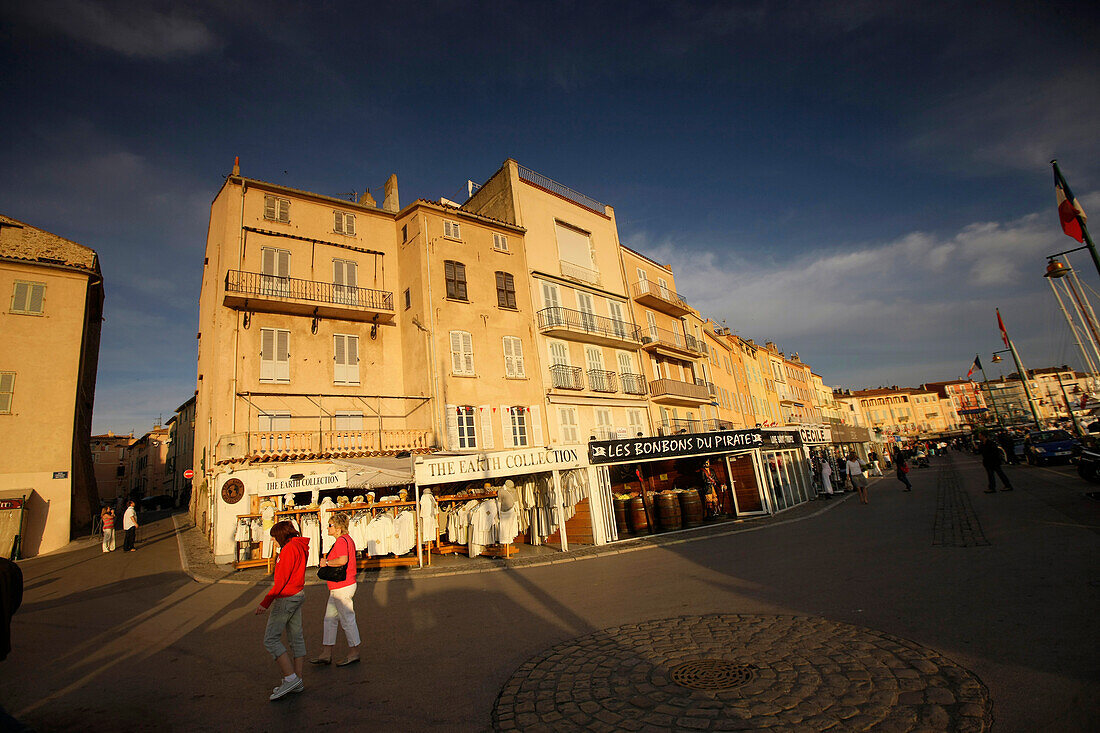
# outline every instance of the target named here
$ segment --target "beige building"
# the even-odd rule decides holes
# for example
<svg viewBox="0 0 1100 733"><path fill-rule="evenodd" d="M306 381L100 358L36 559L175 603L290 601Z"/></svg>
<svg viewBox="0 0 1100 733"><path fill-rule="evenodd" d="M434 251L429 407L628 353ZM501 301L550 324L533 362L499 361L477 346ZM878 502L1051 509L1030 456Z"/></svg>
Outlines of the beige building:
<svg viewBox="0 0 1100 733"><path fill-rule="evenodd" d="M158 426L132 442L126 452L127 469L126 484L126 493L129 497L138 499L168 494L171 490L171 477L167 471L170 440L170 426Z"/></svg>
<svg viewBox="0 0 1100 733"><path fill-rule="evenodd" d="M94 398L103 304L103 286L97 255L92 249L0 214L0 293L4 293L0 315L0 330L5 340L0 355L0 446L0 497L27 496L26 518L21 555L32 556L61 547L69 542L71 527L88 525L99 503L91 452L91 417Z"/></svg>
<svg viewBox="0 0 1100 733"><path fill-rule="evenodd" d="M196 401L194 395L176 409L174 415L166 422L169 429L168 444L169 442L166 470L168 485L167 492L177 505L186 505L191 492L192 480L184 475L187 470L192 470L194 462L195 408Z"/></svg>
<svg viewBox="0 0 1100 733"><path fill-rule="evenodd" d="M112 502L119 497L125 496L128 490L128 466L127 449L136 441L133 435L116 435L112 432L102 435L91 436L91 456L100 500Z"/></svg>

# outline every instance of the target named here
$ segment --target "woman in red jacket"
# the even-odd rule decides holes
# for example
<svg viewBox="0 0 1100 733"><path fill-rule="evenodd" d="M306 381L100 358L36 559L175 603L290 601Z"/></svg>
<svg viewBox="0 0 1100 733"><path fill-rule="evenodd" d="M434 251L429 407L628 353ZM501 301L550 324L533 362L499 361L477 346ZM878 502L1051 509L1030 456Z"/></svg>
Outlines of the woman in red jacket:
<svg viewBox="0 0 1100 733"><path fill-rule="evenodd" d="M283 674L282 683L274 689L269 699L273 701L279 699L292 692L300 692L304 690L302 674L306 650L302 626L301 608L304 600L304 580L307 561L309 540L301 536L289 521L279 521L271 528L270 534L281 547L275 567L273 587L256 610L254 614L259 615L271 610L264 637L264 646L273 655ZM293 662L281 639L284 628L293 654Z"/></svg>

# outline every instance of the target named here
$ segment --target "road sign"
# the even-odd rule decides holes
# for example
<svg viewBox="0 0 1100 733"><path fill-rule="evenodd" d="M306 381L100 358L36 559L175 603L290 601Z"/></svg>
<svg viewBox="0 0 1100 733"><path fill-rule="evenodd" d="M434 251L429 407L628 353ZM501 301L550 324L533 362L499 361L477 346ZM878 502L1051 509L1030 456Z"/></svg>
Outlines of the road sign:
<svg viewBox="0 0 1100 733"><path fill-rule="evenodd" d="M183 473L183 477L186 479L192 479L194 476L194 471L191 469L186 469Z"/></svg>

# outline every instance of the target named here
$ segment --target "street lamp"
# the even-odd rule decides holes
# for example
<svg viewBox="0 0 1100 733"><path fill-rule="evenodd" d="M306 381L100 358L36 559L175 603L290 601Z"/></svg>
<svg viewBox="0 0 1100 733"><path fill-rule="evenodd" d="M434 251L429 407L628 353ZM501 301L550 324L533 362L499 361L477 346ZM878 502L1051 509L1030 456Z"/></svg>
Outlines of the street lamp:
<svg viewBox="0 0 1100 733"><path fill-rule="evenodd" d="M1096 316L1074 269L1056 258L1086 247L1082 247L1048 256L1048 262L1044 276L1048 281L1084 360L1084 364L1090 375L1090 382L1100 369L1100 332L1096 324ZM1061 294L1055 284L1055 280L1060 280L1082 327L1079 332L1078 325L1070 315L1065 305ZM1086 340L1091 347L1091 352L1085 348Z"/></svg>

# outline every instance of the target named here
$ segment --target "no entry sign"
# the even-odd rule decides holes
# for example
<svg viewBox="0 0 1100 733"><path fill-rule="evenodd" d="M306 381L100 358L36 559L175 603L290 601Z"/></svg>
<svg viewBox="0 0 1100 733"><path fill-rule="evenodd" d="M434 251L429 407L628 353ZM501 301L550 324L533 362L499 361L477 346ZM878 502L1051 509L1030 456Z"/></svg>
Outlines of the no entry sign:
<svg viewBox="0 0 1100 733"><path fill-rule="evenodd" d="M183 477L186 479L192 479L194 475L194 471L191 469L186 469L183 473Z"/></svg>

